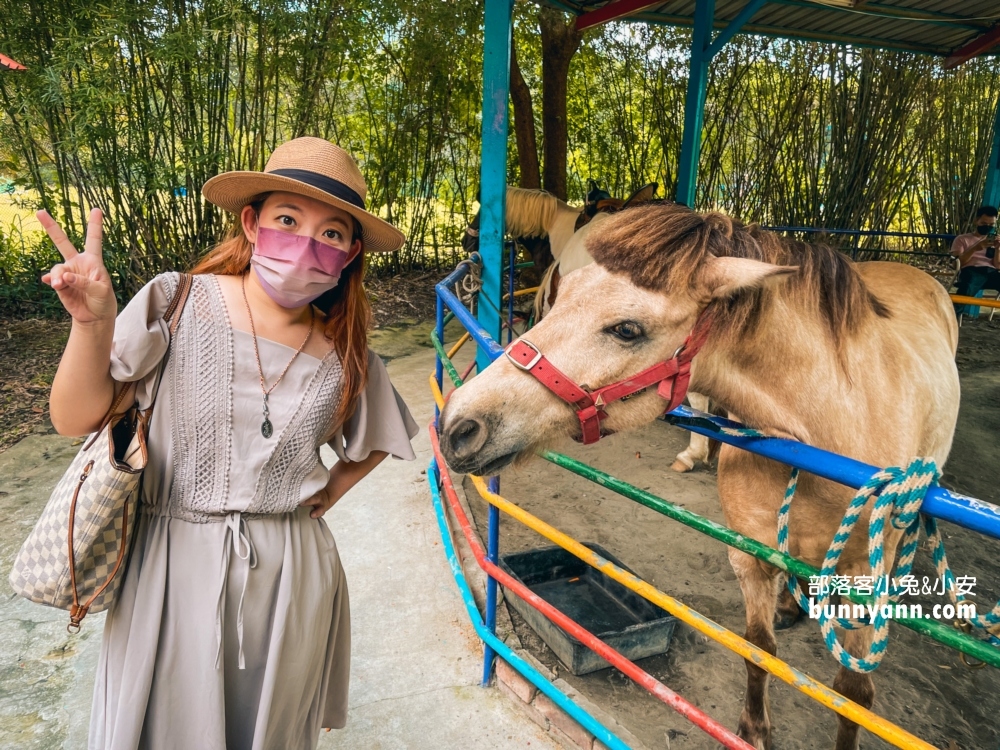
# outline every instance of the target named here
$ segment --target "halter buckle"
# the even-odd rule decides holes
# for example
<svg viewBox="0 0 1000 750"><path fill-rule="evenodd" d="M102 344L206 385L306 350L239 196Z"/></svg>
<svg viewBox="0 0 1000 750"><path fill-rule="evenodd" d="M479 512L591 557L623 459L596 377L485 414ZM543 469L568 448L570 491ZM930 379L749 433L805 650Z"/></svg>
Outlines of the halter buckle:
<svg viewBox="0 0 1000 750"><path fill-rule="evenodd" d="M505 349L505 354L510 362L516 367L521 370L528 372L541 360L543 356L540 350L534 344L527 340L519 339L515 344L523 345L535 352L534 356L528 363L523 364L516 359L511 353L513 345Z"/></svg>

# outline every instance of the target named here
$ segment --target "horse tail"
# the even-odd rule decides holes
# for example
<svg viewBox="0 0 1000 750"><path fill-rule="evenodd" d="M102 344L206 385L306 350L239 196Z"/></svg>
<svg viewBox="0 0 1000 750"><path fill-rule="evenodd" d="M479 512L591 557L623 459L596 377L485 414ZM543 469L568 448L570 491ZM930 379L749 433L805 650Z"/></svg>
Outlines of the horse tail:
<svg viewBox="0 0 1000 750"><path fill-rule="evenodd" d="M508 186L506 194L506 232L509 236L520 237L546 237L555 219L561 204L570 207L546 191L519 188Z"/></svg>

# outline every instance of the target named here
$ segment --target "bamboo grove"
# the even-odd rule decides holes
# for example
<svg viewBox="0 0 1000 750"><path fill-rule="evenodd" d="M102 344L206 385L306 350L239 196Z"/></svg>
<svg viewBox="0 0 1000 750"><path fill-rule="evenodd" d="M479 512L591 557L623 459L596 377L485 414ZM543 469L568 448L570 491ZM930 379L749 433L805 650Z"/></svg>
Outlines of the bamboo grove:
<svg viewBox="0 0 1000 750"><path fill-rule="evenodd" d="M376 274L454 263L460 252L459 238L476 206L482 58L482 0L316 0L306 3L283 0L0 0L0 50L28 66L27 73L0 74L0 177L24 189L79 236L89 206L105 207L108 262L126 296L161 269L186 267L225 231L225 217L199 198L200 186L212 175L228 169L260 169L276 142L305 133L328 137L358 156L370 187L369 204L409 235L406 248L374 265ZM1000 64L992 57L946 73L936 60L914 55L740 36L712 64L697 203L766 224L963 232L981 196L1000 82ZM690 32L640 24L614 24L586 33L568 69L567 198L579 203L591 178L621 196L649 180L660 183L661 195L673 195L681 140ZM30 299L39 268L52 261L44 242L32 245L0 226L0 283ZM538 109L541 99L542 56L537 5L517 2L515 36L518 66ZM536 121L537 158L544 157L544 115ZM518 157L511 137L510 182L518 183Z"/></svg>

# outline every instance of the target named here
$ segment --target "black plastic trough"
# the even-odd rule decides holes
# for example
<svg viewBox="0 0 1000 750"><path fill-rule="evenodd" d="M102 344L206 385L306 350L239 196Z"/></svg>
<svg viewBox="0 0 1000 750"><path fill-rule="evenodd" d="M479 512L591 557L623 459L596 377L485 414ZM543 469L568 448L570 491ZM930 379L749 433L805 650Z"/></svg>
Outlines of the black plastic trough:
<svg viewBox="0 0 1000 750"><path fill-rule="evenodd" d="M502 556L499 566L536 594L632 661L667 652L677 619L558 546L553 546ZM607 662L553 623L515 594L505 589L507 600L574 675L581 675L609 667ZM597 544L585 543L587 547L625 570L630 569Z"/></svg>

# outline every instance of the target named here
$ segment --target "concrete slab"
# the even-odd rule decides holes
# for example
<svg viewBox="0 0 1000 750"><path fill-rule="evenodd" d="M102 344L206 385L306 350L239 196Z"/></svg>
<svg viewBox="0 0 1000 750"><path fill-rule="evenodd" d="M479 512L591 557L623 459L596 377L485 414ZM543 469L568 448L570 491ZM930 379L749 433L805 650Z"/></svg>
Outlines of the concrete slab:
<svg viewBox="0 0 1000 750"><path fill-rule="evenodd" d="M75 441L52 434L34 434L0 454L0 516L5 520L0 526L0 748L48 749L53 748L85 748L94 676L103 627L104 613L88 617L80 634L72 636L67 633L68 616L66 612L36 605L15 595L7 582L13 558L41 511L51 491L78 449Z"/></svg>
<svg viewBox="0 0 1000 750"><path fill-rule="evenodd" d="M392 381L408 404L422 431L412 442L418 459L412 462L387 461L347 495L326 516L335 537L348 580L351 601L353 653L348 727L322 736L319 748L489 748L558 747L495 689L481 689L482 648L466 614L443 553L424 475L432 454L425 428L434 414L426 380L434 367L434 352L425 350L390 362L388 368Z"/></svg>
<svg viewBox="0 0 1000 750"><path fill-rule="evenodd" d="M413 442L419 458L413 462L388 461L339 503L328 515L349 581L353 641L349 726L321 736L320 747L371 750L467 748L554 748L554 742L495 689L481 689L481 646L467 617L443 553L424 475L431 452L424 429ZM79 636L66 634L67 613L38 606L15 596L6 581L14 555L39 514L51 490L78 448L71 440L47 433L28 437L0 455L0 577L0 748L81 750L85 748L94 675L103 625L103 614L89 616ZM402 349L388 366L393 380L423 429L433 415L426 380L433 366L433 351L422 349L407 357Z"/></svg>

